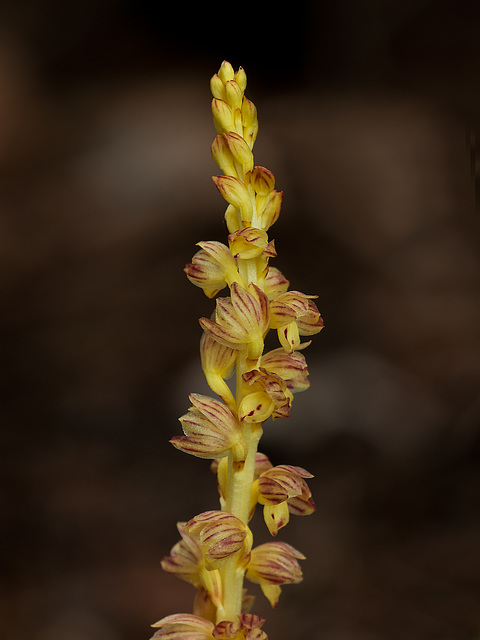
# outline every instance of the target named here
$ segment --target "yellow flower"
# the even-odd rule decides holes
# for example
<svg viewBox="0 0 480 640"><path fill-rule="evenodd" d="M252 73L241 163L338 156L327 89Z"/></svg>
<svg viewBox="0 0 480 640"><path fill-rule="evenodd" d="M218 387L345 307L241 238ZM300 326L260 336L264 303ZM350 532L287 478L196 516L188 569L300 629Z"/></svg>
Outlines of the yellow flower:
<svg viewBox="0 0 480 640"><path fill-rule="evenodd" d="M258 494L258 502L264 506L263 513L265 522L271 534L275 536L280 528L284 527L288 523L290 511L296 515L308 515L314 512L315 508L310 489L304 479L314 477L303 468L289 465L280 465L263 471L256 482Z"/></svg>
<svg viewBox="0 0 480 640"><path fill-rule="evenodd" d="M221 621L215 627L214 623L200 616L192 614L176 614L168 616L155 623L152 627L158 628L151 640L163 638L170 640L268 640L267 634L261 630L265 620L259 616L243 613L234 621L229 620Z"/></svg>
<svg viewBox="0 0 480 640"><path fill-rule="evenodd" d="M222 566L229 557L241 551L240 564L249 553L251 546L251 533L246 525L238 518L225 511L211 510L197 515L185 524L184 529L186 534L198 542L205 558L205 565L208 570L217 569Z"/></svg>
<svg viewBox="0 0 480 640"><path fill-rule="evenodd" d="M192 257L192 262L186 265L184 270L189 280L194 284L203 289L208 298L212 298L222 289L233 282L239 281L240 279L235 260L230 251L224 244L216 241L198 242L197 244L202 248Z"/></svg>
<svg viewBox="0 0 480 640"><path fill-rule="evenodd" d="M236 417L227 406L218 400L199 394L190 394L189 398L192 403L188 413L179 418L185 435L173 437L170 441L175 447L186 453L202 458L219 458L227 455L231 452L234 460L244 460L246 448L242 433L241 427Z"/></svg>
<svg viewBox="0 0 480 640"><path fill-rule="evenodd" d="M307 378L309 375L304 355L296 351L287 354L282 347L269 352L262 357L261 362L261 368L271 373L275 374L285 381L288 389L293 393L301 392L309 388L310 384Z"/></svg>
<svg viewBox="0 0 480 640"><path fill-rule="evenodd" d="M246 576L251 582L259 584L264 594L274 608L277 604L281 591L280 585L301 582L303 578L298 559L306 559L303 554L287 543L277 542L271 542L260 545L252 550L250 560L248 564Z"/></svg>
<svg viewBox="0 0 480 640"><path fill-rule="evenodd" d="M162 559L161 564L163 570L174 575L200 589L205 590L208 600L216 606L222 603L222 584L220 574L217 569L212 570L208 570L205 565L204 553L199 542L189 535L186 530L186 523L178 523L177 527L181 535L181 540L172 547L170 554Z"/></svg>
<svg viewBox="0 0 480 640"><path fill-rule="evenodd" d="M234 282L231 287L231 298L217 298L215 317L215 321L205 318L200 318L200 323L203 329L208 333L218 342L233 349L247 349L247 358L258 359L263 351L263 338L268 329L269 319L269 306L267 296L254 284L249 285L248 290Z"/></svg>
<svg viewBox="0 0 480 640"><path fill-rule="evenodd" d="M282 378L274 373L271 373L261 367L259 370L255 369L243 374L242 379L244 383L242 388L248 392L240 403L238 410L238 415L241 422L254 423L264 422L271 415L273 420L278 417L288 417L290 413L290 408L293 396L286 383Z"/></svg>
<svg viewBox="0 0 480 640"><path fill-rule="evenodd" d="M297 291L288 291L281 294L271 301L270 305L271 315L270 327L277 330L278 336L281 343L286 352L289 353L302 347L300 340L300 336L313 335L319 332L325 326L316 305L311 301L318 296L306 295Z"/></svg>

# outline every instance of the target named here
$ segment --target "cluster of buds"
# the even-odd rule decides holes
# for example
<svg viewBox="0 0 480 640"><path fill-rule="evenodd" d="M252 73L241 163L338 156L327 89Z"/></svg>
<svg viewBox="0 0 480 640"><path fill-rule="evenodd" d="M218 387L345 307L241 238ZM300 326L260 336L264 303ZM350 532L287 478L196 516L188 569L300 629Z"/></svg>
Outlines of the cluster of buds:
<svg viewBox="0 0 480 640"><path fill-rule="evenodd" d="M248 525L259 504L263 506L264 520L272 537L288 523L290 515L310 515L315 508L306 479L313 477L304 468L288 465L273 466L266 455L257 452L264 422L269 418L289 417L294 394L309 387L307 365L302 351L310 342L301 342L301 336L312 336L322 329L323 321L311 295L289 290L289 282L278 269L268 264L277 252L267 232L279 217L283 193L274 189L276 179L268 169L255 165L252 151L258 129L256 107L245 97L246 75L241 67L236 73L228 62L224 62L211 80L213 118L218 133L212 145L213 158L224 175L213 177L214 183L228 204L225 215L228 232L228 245L214 241L198 242L200 249L185 268L187 278L211 298L228 286L229 296L217 298L213 317L199 319L203 332L200 345L201 361L207 383L217 398L194 393L190 395L191 408L180 419L184 435L172 437L171 443L179 450L198 457L212 460L211 469L216 474L221 508L205 512L177 525L181 538L162 562L163 569L190 583L197 589L192 614L170 615L156 623L154 638L209 640L217 639L268 640L262 628L263 619L250 613L254 600L244 587L244 578L259 585L273 607L277 605L282 585L301 582L302 574L299 562L305 556L289 544L274 541L254 547L252 534ZM264 353L264 341L269 330L276 330L280 346ZM233 385L225 382L235 374Z"/></svg>

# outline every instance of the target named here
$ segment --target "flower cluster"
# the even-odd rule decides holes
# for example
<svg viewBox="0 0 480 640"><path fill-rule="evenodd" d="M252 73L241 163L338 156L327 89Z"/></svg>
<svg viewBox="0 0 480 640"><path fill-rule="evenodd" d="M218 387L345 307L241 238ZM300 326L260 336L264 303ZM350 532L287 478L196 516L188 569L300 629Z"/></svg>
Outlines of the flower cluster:
<svg viewBox="0 0 480 640"><path fill-rule="evenodd" d="M228 295L217 298L213 316L199 321L203 331L200 347L201 361L206 380L215 397L191 393L189 411L179 419L184 435L172 437L171 444L185 453L212 460L211 467L216 474L221 508L205 512L177 525L181 538L162 562L163 569L192 584L197 590L192 614L170 615L156 623L154 638L205 640L223 639L268 640L262 628L263 619L250 613L254 598L244 589L244 578L259 585L272 606L276 606L283 585L300 582L303 578L299 562L304 554L284 542L273 541L254 547L249 524L259 503L263 508L264 520L272 537L288 523L290 514L309 515L316 509L306 480L312 475L303 468L286 464L275 466L257 450L265 420L289 417L294 394L308 388L308 372L303 350L310 342L301 343L301 336L313 336L323 328L323 322L312 295L289 289L290 284L280 271L268 263L276 256L274 242L267 233L279 217L283 194L275 189L275 178L269 170L255 164L252 151L258 129L256 107L245 95L246 75L242 68L235 72L229 62L224 62L211 80L213 118L217 133L212 145L212 155L223 174L212 179L227 204L225 218L228 230L228 245L215 241L198 242L199 250L185 268L187 278L210 298L228 287ZM265 353L265 337L270 330L277 331L279 347ZM234 384L226 382L235 373Z"/></svg>

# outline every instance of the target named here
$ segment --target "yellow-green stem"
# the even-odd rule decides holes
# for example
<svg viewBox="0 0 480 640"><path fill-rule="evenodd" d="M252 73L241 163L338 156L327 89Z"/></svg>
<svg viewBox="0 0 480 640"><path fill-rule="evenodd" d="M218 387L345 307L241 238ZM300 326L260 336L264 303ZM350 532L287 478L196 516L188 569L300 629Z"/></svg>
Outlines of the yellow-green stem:
<svg viewBox="0 0 480 640"><path fill-rule="evenodd" d="M225 510L237 517L247 526L249 517L252 485L254 480L255 462L258 444L262 434L262 424L243 423L243 434L247 447L247 454L244 463L234 463L231 456L228 461L227 492ZM223 595L223 608L217 612L217 623L226 619L234 621L242 611L243 583L245 570L243 566L238 566L238 553L227 560L222 571ZM237 384L236 393L236 401L237 407L242 400L242 374L248 370L246 352L239 352L237 360L236 380Z"/></svg>

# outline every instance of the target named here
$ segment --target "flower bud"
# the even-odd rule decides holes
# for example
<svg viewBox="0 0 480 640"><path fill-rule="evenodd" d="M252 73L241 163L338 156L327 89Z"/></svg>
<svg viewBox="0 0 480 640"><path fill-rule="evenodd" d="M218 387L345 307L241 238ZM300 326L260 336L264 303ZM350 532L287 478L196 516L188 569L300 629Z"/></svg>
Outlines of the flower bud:
<svg viewBox="0 0 480 640"><path fill-rule="evenodd" d="M239 85L233 79L225 83L226 102L234 109L240 109L242 104L243 92Z"/></svg>
<svg viewBox="0 0 480 640"><path fill-rule="evenodd" d="M242 220L250 222L252 218L252 205L250 197L246 187L239 179L231 176L214 176L213 180L221 194L228 203L232 205L241 212Z"/></svg>
<svg viewBox="0 0 480 640"><path fill-rule="evenodd" d="M214 74L210 81L210 87L213 97L225 101L226 96L224 84L218 74Z"/></svg>
<svg viewBox="0 0 480 640"><path fill-rule="evenodd" d="M253 166L253 156L252 152L243 138L239 135L233 132L225 134L225 140L234 159L242 165L244 172L250 172Z"/></svg>
<svg viewBox="0 0 480 640"><path fill-rule="evenodd" d="M245 72L243 68L239 67L238 71L235 74L234 78L235 80L242 90L244 92L246 88L247 82L247 77Z"/></svg>
<svg viewBox="0 0 480 640"><path fill-rule="evenodd" d="M234 162L234 158L231 152L224 134L218 134L213 141L211 149L213 159L215 162L225 175L237 177L237 173Z"/></svg>
<svg viewBox="0 0 480 640"><path fill-rule="evenodd" d="M222 63L218 72L218 75L224 84L225 84L229 81L234 79L234 71L232 66L229 62L224 60Z"/></svg>
<svg viewBox="0 0 480 640"><path fill-rule="evenodd" d="M243 136L251 150L252 149L258 132L257 110L253 102L244 97L241 110L241 118L243 129Z"/></svg>
<svg viewBox="0 0 480 640"><path fill-rule="evenodd" d="M235 130L235 124L233 112L229 105L221 99L214 98L212 101L212 111L215 127L218 133L223 133Z"/></svg>

